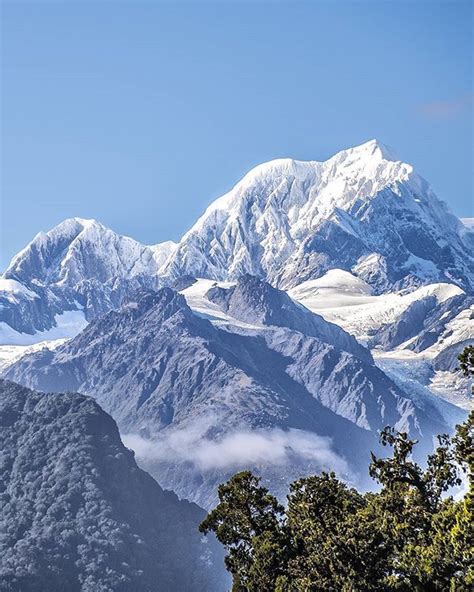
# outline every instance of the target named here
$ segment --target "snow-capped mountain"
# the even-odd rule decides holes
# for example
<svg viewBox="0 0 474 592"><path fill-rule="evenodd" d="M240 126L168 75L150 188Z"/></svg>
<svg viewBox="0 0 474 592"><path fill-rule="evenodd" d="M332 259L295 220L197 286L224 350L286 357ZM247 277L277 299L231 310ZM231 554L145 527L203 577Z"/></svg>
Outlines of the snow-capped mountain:
<svg viewBox="0 0 474 592"><path fill-rule="evenodd" d="M151 592L156 590L202 592L220 592L227 588L228 580L223 563L223 551L212 538L204 542L197 529L205 514L202 509L164 490L147 474L136 465L132 452L122 444L116 424L93 399L76 393L58 394L36 393L11 382L0 380L0 440L1 460L0 483L0 590L15 592L61 592L79 590L86 592Z"/></svg>
<svg viewBox="0 0 474 592"><path fill-rule="evenodd" d="M50 231L39 235L13 259L0 282L0 365L7 366L31 348L42 347L52 349L79 333L89 321L121 306L141 290L184 286L191 276L220 281L213 305L221 316L242 307L241 313L266 316L270 311L257 311L243 294L221 290L248 272L288 291L293 298L355 336L359 342L370 347L379 363L392 372L395 358L403 361L396 367L406 374L407 355L429 358L429 368L423 370L423 385L458 403L468 407L466 381L453 371L457 351L473 337L472 316L474 234L469 220L460 221L450 214L423 179L379 142L373 141L339 153L325 162L305 162L283 159L261 165L252 170L228 193L214 202L179 242L147 246L117 234L95 221L78 219L67 220ZM280 295L273 320L297 331Z"/></svg>
<svg viewBox="0 0 474 592"><path fill-rule="evenodd" d="M344 269L368 284L376 294L433 283L449 282L472 294L474 288L473 234L468 227L451 214L425 181L414 172L412 166L399 160L390 149L374 140L360 146L341 152L324 162L283 159L262 164L251 171L228 193L215 201L177 244L170 242L147 246L117 234L94 220L69 219L46 233L41 233L11 261L0 285L0 338L3 343L21 341L11 330L28 334L46 331L69 320L62 317L65 312L78 312L78 318L89 320L119 306L134 290L170 285L185 275L218 280L234 280L246 273L265 279L275 286L287 289L320 277L333 268Z"/></svg>
<svg viewBox="0 0 474 592"><path fill-rule="evenodd" d="M364 483L369 452L377 448L378 430L388 423L407 430L422 440L422 449L430 448L432 435L451 429L452 418L461 419L461 411L429 394L414 400L375 366L370 353L342 329L291 300L286 294L253 277L245 276L235 284L220 284L206 280L192 282L179 293L167 287L157 292L145 291L139 299L92 322L75 338L52 351L43 350L26 356L7 369L6 377L38 390L75 390L92 395L115 418L128 443L166 487L208 508L215 500L216 486L236 470L252 466L270 482L274 491L284 495L288 482L299 476L323 469L334 469L350 480Z"/></svg>
<svg viewBox="0 0 474 592"><path fill-rule="evenodd" d="M168 242L152 246L145 246L130 238L119 235L95 221L75 218L64 221L47 233L40 232L28 246L14 257L0 281L0 320L3 324L0 330L3 341L15 342L15 336L7 327L26 334L43 333L57 326L64 328L70 321L70 315L63 316L68 312L73 312L76 323L93 318L119 306L126 295L142 287L157 288L159 272L174 249L174 243ZM64 336L70 337L75 331L71 328ZM44 339L51 338L47 334Z"/></svg>
<svg viewBox="0 0 474 592"><path fill-rule="evenodd" d="M374 140L360 146L340 152L325 162L305 162L285 159L268 162L253 169L228 193L214 202L183 238L164 268L164 274L176 277L184 274L223 280L237 278L244 273L249 273L266 279L275 286L287 288L318 277L335 267L349 271L369 283L376 292L443 281L451 282L468 290L474 289L474 259L464 240L465 228L435 195L426 181L416 174L411 165L399 161L392 151Z"/></svg>

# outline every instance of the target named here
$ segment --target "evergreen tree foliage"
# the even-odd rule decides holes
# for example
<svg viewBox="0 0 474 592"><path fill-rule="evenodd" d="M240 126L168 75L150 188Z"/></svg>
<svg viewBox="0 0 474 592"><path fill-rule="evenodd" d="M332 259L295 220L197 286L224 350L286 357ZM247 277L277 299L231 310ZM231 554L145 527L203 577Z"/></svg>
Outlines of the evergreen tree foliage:
<svg viewBox="0 0 474 592"><path fill-rule="evenodd" d="M458 357L460 364L460 368L464 375L469 376L474 376L474 346L467 346L463 351Z"/></svg>
<svg viewBox="0 0 474 592"><path fill-rule="evenodd" d="M391 449L391 455L386 458L373 457L368 471L379 486L379 492L362 494L342 482L332 473L306 477L291 484L287 507L283 508L253 474L247 471L237 474L219 488L219 503L199 527L204 534L212 531L227 550L226 564L233 577L233 592L466 592L474 589L474 411L467 420L456 428L455 436L439 435L437 448L426 460L423 467L412 460L412 451L417 442L387 426L380 434L381 443ZM461 371L467 375L474 375L474 348L469 347L459 357ZM449 495L451 488L462 485L464 475L468 491L458 501Z"/></svg>

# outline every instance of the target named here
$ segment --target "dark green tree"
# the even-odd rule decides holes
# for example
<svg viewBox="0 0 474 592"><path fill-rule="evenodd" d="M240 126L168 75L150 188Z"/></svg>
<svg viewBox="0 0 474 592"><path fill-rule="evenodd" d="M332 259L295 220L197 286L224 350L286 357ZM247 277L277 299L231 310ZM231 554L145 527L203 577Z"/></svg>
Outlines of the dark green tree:
<svg viewBox="0 0 474 592"><path fill-rule="evenodd" d="M367 518L367 501L365 497L337 479L334 473L300 479L291 485L286 514L289 537L289 558L286 568L286 576L280 579L280 590L297 591L310 591L325 590L329 592L374 590L374 584L379 578L380 559L381 541L378 533Z"/></svg>
<svg viewBox="0 0 474 592"><path fill-rule="evenodd" d="M466 346L463 351L458 357L460 364L460 368L463 373L467 376L474 376L474 346Z"/></svg>
<svg viewBox="0 0 474 592"><path fill-rule="evenodd" d="M424 470L410 458L415 441L409 439L406 433L396 433L392 428L386 428L381 435L382 444L391 446L393 450L392 457L384 459L373 457L370 469L371 476L382 485L381 491L371 499L378 526L384 533L387 547L390 551L385 575L382 579L382 589L392 590L421 591L429 590L438 591L446 590L446 584L456 571L457 567L449 557L435 574L433 568L435 564L426 550L432 547L437 515L453 506L453 499L443 500L443 495L452 487L461 483L458 473L458 467L451 440L445 435L438 437L439 444L434 453L429 456Z"/></svg>
<svg viewBox="0 0 474 592"><path fill-rule="evenodd" d="M332 472L300 479L291 484L286 511L250 471L240 472L219 488L219 503L199 527L204 534L212 530L227 549L226 565L233 576L233 592L466 592L474 589L474 481L474 411L465 422L458 426L453 437L439 435L437 448L427 458L423 468L412 460L412 452L417 442L387 426L380 435L381 443L392 450L387 458L373 457L368 471L380 487L379 492L362 494L342 483ZM467 375L474 375L474 348L470 347L459 357L462 371ZM449 494L451 487L461 485L461 472L467 474L468 490L462 499L455 501Z"/></svg>
<svg viewBox="0 0 474 592"><path fill-rule="evenodd" d="M285 562L284 557L286 553L284 531L281 525L284 509L252 473L247 470L236 474L226 483L219 486L218 490L219 504L200 525L200 532L207 533L213 530L218 540L229 550L225 560L227 568L233 576L233 592L243 591L256 592L275 589L276 581Z"/></svg>

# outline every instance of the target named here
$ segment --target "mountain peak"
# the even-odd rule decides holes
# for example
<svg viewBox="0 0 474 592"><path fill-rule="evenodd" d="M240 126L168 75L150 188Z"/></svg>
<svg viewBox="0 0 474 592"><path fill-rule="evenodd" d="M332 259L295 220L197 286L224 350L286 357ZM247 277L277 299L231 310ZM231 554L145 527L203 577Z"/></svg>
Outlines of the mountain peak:
<svg viewBox="0 0 474 592"><path fill-rule="evenodd" d="M376 139L372 139L362 144L344 151L348 153L355 154L361 157L370 157L388 161L401 162L395 151L390 147L384 144Z"/></svg>
<svg viewBox="0 0 474 592"><path fill-rule="evenodd" d="M173 243L166 243L149 247L141 244L129 237L120 235L96 220L74 217L65 220L48 231L38 233L28 245L13 258L3 277L28 283L34 280L44 285L63 283L71 288L88 279L104 283L118 279L128 280L141 275L154 276L172 251Z"/></svg>
<svg viewBox="0 0 474 592"><path fill-rule="evenodd" d="M252 168L237 185L253 182L260 177L275 175L277 176L290 175L297 177L308 173L308 171L317 171L323 167L327 163L332 163L333 159L339 161L348 157L363 162L369 159L377 161L383 160L389 162L401 162L401 161L394 149L376 139L372 139L364 143L350 148L341 150L325 161L309 160L299 160L291 158L279 158L267 161Z"/></svg>
<svg viewBox="0 0 474 592"><path fill-rule="evenodd" d="M94 226L98 226L103 227L101 223L96 220L91 218L72 217L66 219L56 227L64 226L65 227L71 225L80 225L84 228L86 228Z"/></svg>
<svg viewBox="0 0 474 592"><path fill-rule="evenodd" d="M64 220L46 232L40 231L33 240L32 243L36 241L52 239L59 236L77 236L82 232L94 228L106 230L106 227L94 219L88 219L77 217L72 217Z"/></svg>
<svg viewBox="0 0 474 592"><path fill-rule="evenodd" d="M374 180L377 184L381 177L382 177L386 183L397 181L407 181L409 177L413 177L413 167L409 164L401 160L392 148L382 143L376 139L372 139L362 144L340 151L326 161L320 164L324 169L330 171L332 175L345 177L349 176L355 180L361 177Z"/></svg>
<svg viewBox="0 0 474 592"><path fill-rule="evenodd" d="M307 280L316 279L334 267L359 275L374 288L380 290L406 285L453 280L448 261L456 260L459 270L455 280L458 285L470 287L472 274L471 257L456 255L467 250L461 240L459 223L436 196L427 182L414 172L413 166L399 159L394 150L375 138L364 143L339 152L324 162L295 160L288 158L269 161L254 168L227 193L213 202L183 238L161 271L172 279L184 275L221 280L234 280L247 273L264 278L277 287L290 287ZM452 253L446 258L447 248Z"/></svg>
<svg viewBox="0 0 474 592"><path fill-rule="evenodd" d="M453 282L470 292L474 285L474 263L469 248L473 236L435 195L427 182L415 173L411 165L399 160L392 149L375 138L362 144L337 153L326 161L302 161L286 158L269 161L254 168L227 193L213 202L177 244L170 241L154 245L143 245L130 238L116 233L93 219L70 218L46 233L41 233L13 259L3 277L29 286L65 290L60 310L72 310L80 302L88 314L99 314L118 306L129 292L141 287L155 289L184 276L226 281L237 279L246 273L265 279L277 288L290 288L308 280L316 280L334 267L352 274L379 292L435 282ZM56 295L51 297L51 310L58 310ZM36 311L37 318L45 318L44 312ZM55 323L53 316L47 328Z"/></svg>

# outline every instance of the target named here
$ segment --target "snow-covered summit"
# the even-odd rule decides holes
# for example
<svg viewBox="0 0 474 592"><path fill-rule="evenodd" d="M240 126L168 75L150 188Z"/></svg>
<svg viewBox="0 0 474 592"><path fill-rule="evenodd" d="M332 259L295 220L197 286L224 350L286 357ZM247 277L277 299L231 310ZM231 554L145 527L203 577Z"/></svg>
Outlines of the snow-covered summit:
<svg viewBox="0 0 474 592"><path fill-rule="evenodd" d="M374 138L361 144L341 151L337 153L328 160L343 160L347 158L351 158L362 161L366 160L367 161L382 160L394 162L403 162L394 148L383 143L377 139Z"/></svg>
<svg viewBox="0 0 474 592"><path fill-rule="evenodd" d="M120 235L93 219L72 218L66 220L47 232L41 232L12 260L4 275L6 279L10 278L29 283L33 280L42 285L63 284L71 287L89 278L104 283L115 278L129 279L141 275L156 275L174 248L174 243L168 242L152 246L143 245L131 238Z"/></svg>
<svg viewBox="0 0 474 592"><path fill-rule="evenodd" d="M172 254L177 245L169 241L151 246L143 245L131 238L120 235L95 220L72 218L66 220L47 232L41 232L20 252L13 259L0 281L0 322L7 325L1 334L9 334L9 328L28 334L49 331L67 311L78 311L88 320L119 306L129 294L142 288L158 288L160 270ZM25 342L24 338L10 335L9 342Z"/></svg>
<svg viewBox="0 0 474 592"><path fill-rule="evenodd" d="M225 195L213 202L195 224L184 236L162 271L167 276L174 278L184 274L221 280L233 280L246 273L262 277L281 287L290 287L309 279L318 278L331 268L337 267L355 274L378 291L442 281L450 281L470 290L474 288L474 261L464 238L464 229L459 221L435 195L427 182L415 173L412 166L398 159L392 150L374 139L364 144L338 153L324 162L278 159L255 167Z"/></svg>
<svg viewBox="0 0 474 592"><path fill-rule="evenodd" d="M379 187L383 187L388 183L407 180L413 171L412 166L401 162L396 158L394 151L376 140L372 140L359 146L339 152L327 161L302 161L289 158L276 159L256 166L237 183L232 190L213 202L184 237L183 242L190 235L205 226L206 220L216 212L224 212L237 208L244 192L253 190L256 185L275 183L290 178L300 183L309 183L322 186L326 191L318 200L322 215L332 204L342 205L357 195L365 194L369 196L375 193ZM370 186L362 184L355 193L345 182L354 175L370 182ZM261 196L264 200L273 198L271 194ZM294 205L288 199L288 205L303 206L297 201ZM308 195L304 201L311 201L312 196ZM302 214L308 213L303 209Z"/></svg>
<svg viewBox="0 0 474 592"><path fill-rule="evenodd" d="M173 285L177 279L187 276L223 281L235 281L247 273L260 278L279 288L287 289L319 278L334 268L353 275L376 294L440 282L455 284L471 294L474 290L474 236L435 195L427 182L415 173L412 166L398 159L392 150L374 139L359 146L341 151L324 162L278 159L256 166L227 193L211 204L178 244L169 241L151 246L143 245L131 238L117 234L97 221L78 218L68 219L46 233L40 233L12 261L4 275L4 280L15 280L47 302L46 311L27 303L22 313L12 307L13 295L8 293L0 320L15 328L47 330L54 326L54 316L68 310L84 309L88 319L120 305L125 297L137 289Z"/></svg>

